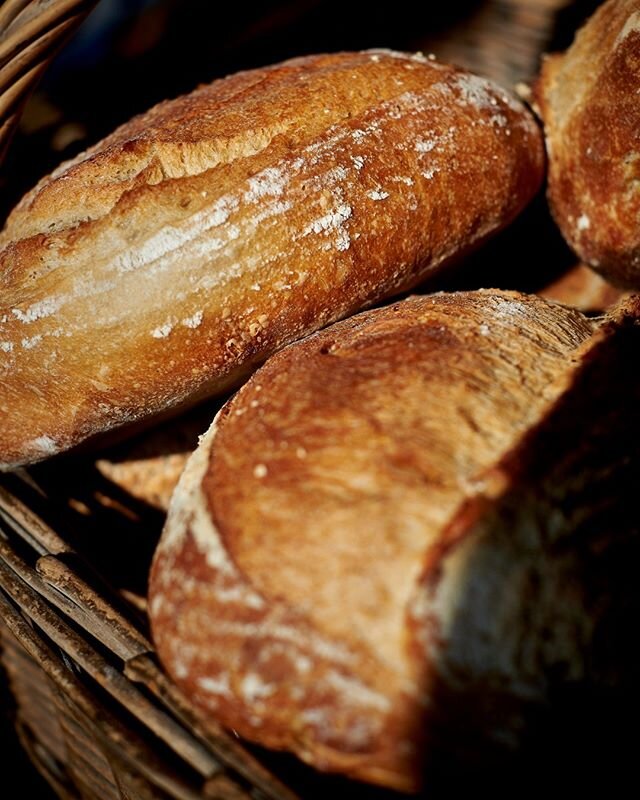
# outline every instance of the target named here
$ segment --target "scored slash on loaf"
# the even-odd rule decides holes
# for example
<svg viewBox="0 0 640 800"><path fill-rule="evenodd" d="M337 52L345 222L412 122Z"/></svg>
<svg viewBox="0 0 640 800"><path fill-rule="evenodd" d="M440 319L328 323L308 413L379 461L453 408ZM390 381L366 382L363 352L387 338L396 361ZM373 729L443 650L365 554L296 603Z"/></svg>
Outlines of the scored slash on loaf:
<svg viewBox="0 0 640 800"><path fill-rule="evenodd" d="M539 129L526 109L494 83L421 57L388 52L364 52L307 57L226 78L149 111L40 182L12 212L0 239L0 467L8 469L53 455L102 432L161 414L231 388L275 350L337 319L408 288L510 221L537 191L543 175L543 151Z"/></svg>

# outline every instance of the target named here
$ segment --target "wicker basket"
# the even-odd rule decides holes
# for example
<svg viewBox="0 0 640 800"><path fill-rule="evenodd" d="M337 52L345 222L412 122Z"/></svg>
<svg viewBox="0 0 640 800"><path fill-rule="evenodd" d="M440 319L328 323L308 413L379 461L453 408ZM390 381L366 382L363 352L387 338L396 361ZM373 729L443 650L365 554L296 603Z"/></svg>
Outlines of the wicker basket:
<svg viewBox="0 0 640 800"><path fill-rule="evenodd" d="M266 797L290 798L295 796L230 735L197 722L192 710L159 669L146 634L139 587L112 587L98 571L106 541L124 553L124 539L137 536L125 557L135 565L149 557L149 530L158 531L152 515L105 493L105 488L85 477L81 495L73 497L45 469L40 476L4 478L0 494L0 611L4 666L19 709L17 732L35 764L62 797L127 798ZM55 516L58 532L72 526L75 535L63 539L44 520ZM66 487L81 479L71 465L65 472ZM108 532L112 525L119 532L115 537ZM97 547L95 537L104 537ZM122 577L132 577L129 568Z"/></svg>
<svg viewBox="0 0 640 800"><path fill-rule="evenodd" d="M164 798L269 798L320 797L344 793L346 782L318 776L290 757L270 754L244 745L232 734L202 720L161 671L148 636L144 597L148 565L163 522L163 515L115 489L89 463L73 460L0 478L0 656L15 703L17 733L32 761L60 797L105 800ZM484 2L471 18L452 27L450 39L424 39L425 46L507 82L529 77L535 70L540 52L552 37L555 12L566 4L560 0ZM96 0L5 0L0 11L0 154L5 151L26 99L55 53L95 4ZM359 787L348 794L373 798L392 797L392 793Z"/></svg>

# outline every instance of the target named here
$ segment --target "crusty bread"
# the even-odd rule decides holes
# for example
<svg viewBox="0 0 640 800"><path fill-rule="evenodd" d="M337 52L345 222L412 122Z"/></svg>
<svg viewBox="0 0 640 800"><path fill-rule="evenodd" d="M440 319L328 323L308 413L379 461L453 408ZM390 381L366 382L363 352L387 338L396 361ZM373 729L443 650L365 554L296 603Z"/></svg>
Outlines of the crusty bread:
<svg viewBox="0 0 640 800"><path fill-rule="evenodd" d="M640 128L640 0L607 0L579 32L567 53L546 57L535 94L544 124L549 160L548 195L555 218L567 242L583 260L599 270L614 283L631 288L640 288L640 154L638 150L638 132Z"/></svg>
<svg viewBox="0 0 640 800"><path fill-rule="evenodd" d="M624 291L612 285L586 265L578 264L537 292L541 296L551 301L571 306L583 312L592 314L602 313L623 299L627 295Z"/></svg>
<svg viewBox="0 0 640 800"><path fill-rule="evenodd" d="M197 446L200 435L206 431L220 403L215 400L211 403L205 403L138 436L130 438L114 447L103 450L95 462L95 468L107 481L132 498L141 501L166 513L174 490L187 461Z"/></svg>
<svg viewBox="0 0 640 800"><path fill-rule="evenodd" d="M95 467L104 478L132 497L164 512L168 509L173 492L191 452L175 452L144 456L139 458L133 457L122 460L113 460L109 458L101 458L95 461Z"/></svg>
<svg viewBox="0 0 640 800"><path fill-rule="evenodd" d="M291 749L314 766L404 790L418 786L424 747L437 739L435 720L463 720L450 739L466 747L477 729L494 745L516 746L526 733L527 710L546 707L552 672L574 682L583 678L594 617L586 616L580 573L585 548L558 545L591 524L590 496L596 513L616 513L609 446L629 464L627 409L601 375L585 390L575 389L587 370L604 360L614 372L614 358L596 358L612 323L597 328L579 312L513 292L481 291L416 297L336 324L274 355L225 406L187 465L173 498L165 530L154 560L150 584L150 618L159 656L172 677L199 707L246 737L271 747ZM579 406L566 407L565 398L596 404L587 421ZM606 428L610 405L623 445ZM625 374L633 409L638 401ZM602 543L610 529L598 523Z"/></svg>
<svg viewBox="0 0 640 800"><path fill-rule="evenodd" d="M0 241L0 465L5 469L47 457L96 434L229 389L277 348L379 299L404 290L509 221L537 190L543 171L542 138L531 115L496 84L423 58L384 51L309 57L229 77L150 110L41 182L13 211Z"/></svg>

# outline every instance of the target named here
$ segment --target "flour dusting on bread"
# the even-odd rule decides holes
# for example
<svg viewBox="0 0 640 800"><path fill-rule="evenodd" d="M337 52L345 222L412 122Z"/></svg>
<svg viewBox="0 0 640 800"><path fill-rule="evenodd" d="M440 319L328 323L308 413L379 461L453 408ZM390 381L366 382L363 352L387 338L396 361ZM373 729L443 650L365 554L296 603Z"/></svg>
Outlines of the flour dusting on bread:
<svg viewBox="0 0 640 800"><path fill-rule="evenodd" d="M427 59L376 52L312 56L227 78L160 106L135 119L36 186L14 210L0 239L0 344L0 464L5 470L44 457L44 451L27 444L47 436L60 452L117 426L130 425L230 389L275 350L336 320L412 286L508 222L532 198L543 176L541 138L528 111L491 83Z"/></svg>

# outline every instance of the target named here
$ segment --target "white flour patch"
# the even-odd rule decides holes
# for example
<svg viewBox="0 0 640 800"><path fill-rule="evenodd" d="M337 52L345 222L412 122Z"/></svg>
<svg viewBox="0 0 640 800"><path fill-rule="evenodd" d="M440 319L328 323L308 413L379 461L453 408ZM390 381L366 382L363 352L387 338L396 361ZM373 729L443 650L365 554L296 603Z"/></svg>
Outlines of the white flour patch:
<svg viewBox="0 0 640 800"><path fill-rule="evenodd" d="M261 596L250 590L245 585L235 584L228 587L215 587L214 592L217 601L221 603L235 603L258 610L264 609L265 603Z"/></svg>
<svg viewBox="0 0 640 800"><path fill-rule="evenodd" d="M337 235L335 242L335 246L338 251L345 251L350 248L351 240L349 234L346 230L340 230Z"/></svg>
<svg viewBox="0 0 640 800"><path fill-rule="evenodd" d="M186 664L182 661L176 661L173 666L174 668L174 673L178 679L183 679L187 677L189 673L189 670Z"/></svg>
<svg viewBox="0 0 640 800"><path fill-rule="evenodd" d="M346 169L341 166L337 166L328 171L325 175L323 180L326 184L337 183L344 181L348 177L348 173Z"/></svg>
<svg viewBox="0 0 640 800"><path fill-rule="evenodd" d="M329 729L333 722L330 712L325 708L305 708L300 714L300 719L309 725L314 727L320 730Z"/></svg>
<svg viewBox="0 0 640 800"><path fill-rule="evenodd" d="M325 215L311 222L303 231L302 236L305 236L314 233L318 234L338 229L344 222L350 218L352 214L352 208L349 204L344 204L329 212Z"/></svg>
<svg viewBox="0 0 640 800"><path fill-rule="evenodd" d="M424 53L418 51L414 53L407 53L390 49L382 48L372 48L363 52L370 55L373 60L379 60L380 55L405 61L411 61L430 65L437 68L443 68L438 64L432 64L433 56L425 57Z"/></svg>
<svg viewBox="0 0 640 800"><path fill-rule="evenodd" d="M158 339L165 338L171 333L173 329L174 323L168 321L161 326L154 329L151 334L153 337Z"/></svg>
<svg viewBox="0 0 640 800"><path fill-rule="evenodd" d="M616 47L622 43L631 33L640 32L640 12L636 11L629 16L617 37L613 46Z"/></svg>
<svg viewBox="0 0 640 800"><path fill-rule="evenodd" d="M42 340L43 336L39 334L29 338L22 338L21 343L23 349L32 349Z"/></svg>
<svg viewBox="0 0 640 800"><path fill-rule="evenodd" d="M277 687L273 684L265 683L259 675L255 673L247 673L241 683L240 692L247 703L253 703L258 700L268 697L275 693Z"/></svg>
<svg viewBox="0 0 640 800"><path fill-rule="evenodd" d="M203 311L199 310L191 316L183 319L182 321L182 325L188 328L194 329L200 326L202 322L203 318Z"/></svg>
<svg viewBox="0 0 640 800"><path fill-rule="evenodd" d="M51 437L44 435L32 440L27 446L28 450L34 450L40 453L50 455L55 454L58 450L58 445Z"/></svg>
<svg viewBox="0 0 640 800"><path fill-rule="evenodd" d="M415 144L415 149L417 152L424 153L430 152L432 150L436 147L437 141L432 139L426 140L418 139Z"/></svg>
<svg viewBox="0 0 640 800"><path fill-rule="evenodd" d="M384 712L388 711L390 707L390 700L385 696L376 691L371 689L360 681L354 678L346 676L336 671L330 671L327 676L326 682L342 694L346 702L367 707L372 707Z"/></svg>
<svg viewBox="0 0 640 800"><path fill-rule="evenodd" d="M280 642L290 644L297 648L310 650L317 657L348 666L354 662L354 655L345 647L338 642L331 641L311 632L306 631L297 626L293 626L277 623L266 618L256 623L222 619L216 621L216 631L222 636L232 636L242 639L254 639L258 641L275 638Z"/></svg>
<svg viewBox="0 0 640 800"><path fill-rule="evenodd" d="M582 214L577 221L577 229L580 231L588 230L590 226L590 218L586 214Z"/></svg>
<svg viewBox="0 0 640 800"><path fill-rule="evenodd" d="M153 616L157 616L163 608L165 601L165 596L162 594L157 594L153 599L150 605L150 611Z"/></svg>
<svg viewBox="0 0 640 800"><path fill-rule="evenodd" d="M516 317L521 316L526 313L526 312L522 304L515 301L501 298L497 298L496 309L502 316L511 317Z"/></svg>
<svg viewBox="0 0 640 800"><path fill-rule="evenodd" d="M499 85L488 79L473 74L458 74L453 79L455 87L460 91L460 104L468 104L478 110L486 110L497 111L500 101L512 110L521 113L524 107L515 99L505 92Z"/></svg>
<svg viewBox="0 0 640 800"><path fill-rule="evenodd" d="M239 203L238 198L232 195L227 195L218 199L212 207L204 209L191 217L186 223L180 226L167 226L163 228L140 245L132 248L114 258L109 267L122 274L140 269L189 244L206 232L225 223L233 211L237 210Z"/></svg>
<svg viewBox="0 0 640 800"><path fill-rule="evenodd" d="M407 176L396 176L392 178L391 177L391 181L397 183L403 183L408 186L414 185L414 181L411 177Z"/></svg>
<svg viewBox="0 0 640 800"><path fill-rule="evenodd" d="M208 693L227 697L231 696L229 677L228 673L222 673L218 678L208 677L202 677L198 679L198 686Z"/></svg>
<svg viewBox="0 0 640 800"><path fill-rule="evenodd" d="M251 217L251 221L255 226L267 219L278 216L292 208L292 201L280 201L275 203L272 203L259 213Z"/></svg>
<svg viewBox="0 0 640 800"><path fill-rule="evenodd" d="M249 203L256 202L263 197L268 196L276 197L281 195L289 180L288 176L278 167L269 167L248 180L250 189L244 194L244 200Z"/></svg>
<svg viewBox="0 0 640 800"><path fill-rule="evenodd" d="M13 315L19 320L24 323L29 323L39 319L48 317L55 313L64 304L65 296L57 297L47 298L32 305L24 311L17 308L12 309Z"/></svg>

